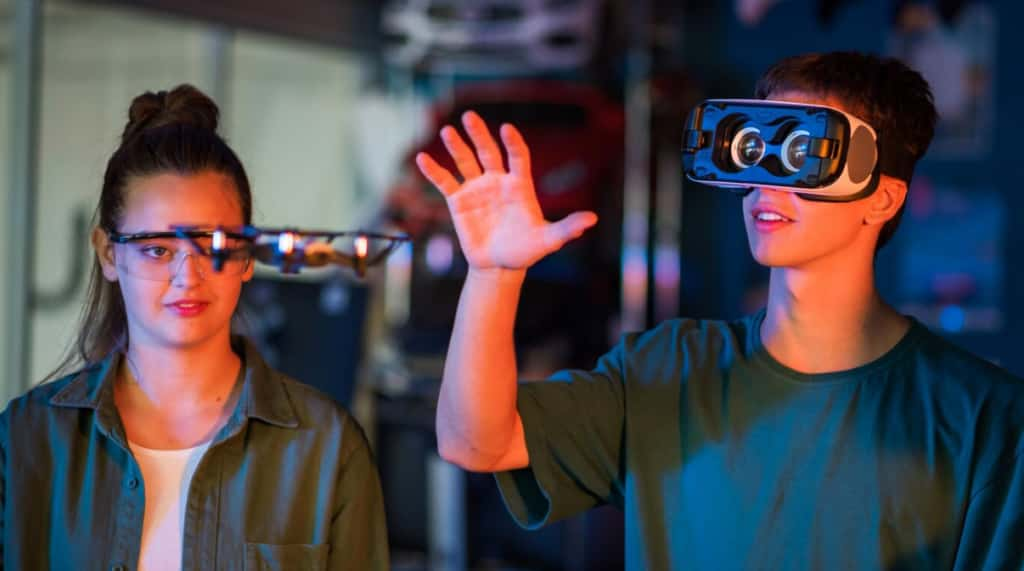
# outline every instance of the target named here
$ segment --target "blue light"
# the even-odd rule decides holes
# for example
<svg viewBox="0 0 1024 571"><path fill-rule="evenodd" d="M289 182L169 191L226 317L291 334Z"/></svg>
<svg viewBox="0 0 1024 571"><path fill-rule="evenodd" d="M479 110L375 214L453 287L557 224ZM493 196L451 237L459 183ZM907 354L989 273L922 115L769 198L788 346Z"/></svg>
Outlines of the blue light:
<svg viewBox="0 0 1024 571"><path fill-rule="evenodd" d="M951 332L960 332L964 329L966 318L966 313L962 307L955 305L949 305L942 309L939 316L939 322L942 329Z"/></svg>

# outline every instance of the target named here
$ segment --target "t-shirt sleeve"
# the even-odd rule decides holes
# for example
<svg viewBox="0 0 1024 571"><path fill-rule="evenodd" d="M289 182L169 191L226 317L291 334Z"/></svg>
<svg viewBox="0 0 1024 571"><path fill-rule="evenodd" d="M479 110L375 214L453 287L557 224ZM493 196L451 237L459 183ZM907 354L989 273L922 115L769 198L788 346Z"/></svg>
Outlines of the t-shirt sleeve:
<svg viewBox="0 0 1024 571"><path fill-rule="evenodd" d="M954 570L997 570L1024 569L1024 497L1024 457L1019 448L1016 455L998 474L973 495L968 505Z"/></svg>
<svg viewBox="0 0 1024 571"><path fill-rule="evenodd" d="M600 359L592 371L573 370L561 371L545 381L520 384L517 405L524 428L530 464L527 468L499 473L495 475L507 508L521 526L533 529L573 515L599 504L609 503L621 505L621 483L623 479L625 414L623 368L625 340Z"/></svg>

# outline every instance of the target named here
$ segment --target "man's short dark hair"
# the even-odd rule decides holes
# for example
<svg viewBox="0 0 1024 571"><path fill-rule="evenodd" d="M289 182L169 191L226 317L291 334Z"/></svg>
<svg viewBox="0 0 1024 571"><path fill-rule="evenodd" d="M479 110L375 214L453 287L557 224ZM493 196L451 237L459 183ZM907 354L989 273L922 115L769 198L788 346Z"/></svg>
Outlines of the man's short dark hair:
<svg viewBox="0 0 1024 571"><path fill-rule="evenodd" d="M822 54L812 53L785 58L768 69L756 83L755 96L762 99L788 91L796 91L838 99L847 111L870 124L877 132L879 139L879 161L881 173L905 181L909 187L915 165L925 153L933 137L937 115L930 87L922 75L897 59L853 52L834 52ZM881 229L876 250L885 245L891 238L898 226L903 213L903 207Z"/></svg>

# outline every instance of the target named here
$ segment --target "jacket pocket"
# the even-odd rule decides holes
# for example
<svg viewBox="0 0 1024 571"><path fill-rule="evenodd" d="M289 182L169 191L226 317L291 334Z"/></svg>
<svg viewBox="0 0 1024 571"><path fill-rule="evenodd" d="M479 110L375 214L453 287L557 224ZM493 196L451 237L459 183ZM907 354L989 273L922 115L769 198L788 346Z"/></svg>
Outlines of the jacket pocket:
<svg viewBox="0 0 1024 571"><path fill-rule="evenodd" d="M277 544L245 543L245 571L319 571L326 570L329 545L325 544L312 545L308 544Z"/></svg>

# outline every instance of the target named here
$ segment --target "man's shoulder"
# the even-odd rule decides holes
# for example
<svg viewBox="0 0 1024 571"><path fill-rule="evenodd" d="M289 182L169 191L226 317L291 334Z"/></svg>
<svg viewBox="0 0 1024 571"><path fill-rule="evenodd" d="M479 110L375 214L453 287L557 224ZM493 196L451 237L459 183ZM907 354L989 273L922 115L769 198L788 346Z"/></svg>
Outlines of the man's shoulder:
<svg viewBox="0 0 1024 571"><path fill-rule="evenodd" d="M911 359L907 360L911 368L898 370L899 377L897 385L910 386L923 408L920 413L937 421L941 418L943 423L955 426L965 434L975 434L979 445L1002 454L1007 450L1016 448L1024 431L1024 380L996 364L970 352L944 337L918 326L919 338Z"/></svg>
<svg viewBox="0 0 1024 571"><path fill-rule="evenodd" d="M998 365L973 353L950 340L930 330L922 325L916 324L918 340L915 352L915 362L919 364L923 373L943 382L960 381L977 388L998 389L1024 394L1024 380Z"/></svg>
<svg viewBox="0 0 1024 571"><path fill-rule="evenodd" d="M627 376L634 379L672 379L674 383L686 378L696 371L708 368L719 370L742 358L749 352L752 341L751 328L756 326L756 315L733 320L693 318L682 317L665 320L650 329L641 332L626 334L617 349L625 367L635 374Z"/></svg>
<svg viewBox="0 0 1024 571"><path fill-rule="evenodd" d="M924 330L916 349L913 374L915 386L936 421L940 419L947 431L951 425L959 438L969 439L974 447L969 457L974 470L979 474L978 480L982 485L1010 465L1014 458L1020 457L1024 448L1024 379L933 332Z"/></svg>
<svg viewBox="0 0 1024 571"><path fill-rule="evenodd" d="M658 341L687 339L692 340L720 340L725 339L743 342L747 340L752 329L759 320L759 314L754 314L735 319L717 319L682 317L667 319L660 322L650 329L634 334L636 341Z"/></svg>

